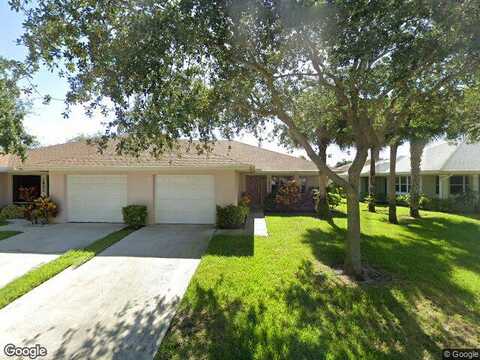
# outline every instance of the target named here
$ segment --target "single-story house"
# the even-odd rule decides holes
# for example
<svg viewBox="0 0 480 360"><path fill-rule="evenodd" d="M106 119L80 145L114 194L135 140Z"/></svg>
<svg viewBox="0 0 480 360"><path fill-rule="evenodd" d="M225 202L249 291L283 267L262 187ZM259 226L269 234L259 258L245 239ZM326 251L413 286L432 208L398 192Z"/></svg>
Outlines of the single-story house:
<svg viewBox="0 0 480 360"><path fill-rule="evenodd" d="M292 179L297 180L304 194L319 184L318 170L311 161L234 141L217 141L212 152L201 154L182 142L179 150L156 158L148 154L142 154L137 157L118 155L112 143L102 154L98 152L96 147L83 142L73 142L30 150L24 163L16 156L0 156L0 206L23 202L20 188L33 188L37 195L48 194L58 205L60 210L55 222L122 222L121 208L130 204L147 205L150 223L215 223L217 205L237 204L243 193L249 193L255 205L261 205L268 194L282 183Z"/></svg>
<svg viewBox="0 0 480 360"><path fill-rule="evenodd" d="M425 147L421 163L421 174L420 191L425 195L444 199L470 191L480 192L480 143L469 144L461 143L456 144L446 142ZM409 194L411 185L411 168L409 156L398 156L396 167L396 191L398 195ZM386 199L389 180L390 160L381 160L376 162L376 195L379 200ZM366 164L362 170L360 188L361 196L368 194L370 165Z"/></svg>

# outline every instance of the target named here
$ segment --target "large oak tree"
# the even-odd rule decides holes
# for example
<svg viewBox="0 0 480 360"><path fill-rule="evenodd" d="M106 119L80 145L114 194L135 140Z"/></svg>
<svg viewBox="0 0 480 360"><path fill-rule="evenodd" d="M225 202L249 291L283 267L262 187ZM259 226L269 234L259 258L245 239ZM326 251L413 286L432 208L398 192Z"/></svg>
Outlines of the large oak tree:
<svg viewBox="0 0 480 360"><path fill-rule="evenodd" d="M113 111L115 115L107 137L122 135L118 143L118 151L135 153L147 150L157 154L173 146L180 137L199 138L208 143L218 130L228 137L245 128L255 132L267 122L276 122L284 126L293 142L303 147L322 174L346 189L348 214L345 269L350 274L361 275L359 188L359 176L370 148L378 146L386 132L395 134L399 117L397 111L418 95L417 88L423 93L464 77L475 63L478 52L474 29L480 19L477 7L471 2L431 1L415 2L393 1L299 1L251 0L237 1L181 0L176 1L124 0L112 4L93 0L11 0L12 7L26 13L24 43L30 50L29 63L42 61L53 68L60 65L71 86L67 103L87 103L90 107ZM340 119L335 129L339 134L349 133L357 153L345 179L329 169L321 152L324 119L305 124L296 103L298 96L313 87L333 96L331 103Z"/></svg>

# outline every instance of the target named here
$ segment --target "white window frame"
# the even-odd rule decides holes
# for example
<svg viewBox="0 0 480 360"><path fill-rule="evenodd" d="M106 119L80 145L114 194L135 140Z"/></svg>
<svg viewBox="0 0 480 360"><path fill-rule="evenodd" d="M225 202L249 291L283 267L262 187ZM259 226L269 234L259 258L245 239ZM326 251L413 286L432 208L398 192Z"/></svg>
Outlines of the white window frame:
<svg viewBox="0 0 480 360"><path fill-rule="evenodd" d="M399 176L396 176L395 185L396 194L399 195L403 195L408 194L410 193L411 185L411 176L403 175ZM401 190L402 189L402 185L406 185L406 192Z"/></svg>

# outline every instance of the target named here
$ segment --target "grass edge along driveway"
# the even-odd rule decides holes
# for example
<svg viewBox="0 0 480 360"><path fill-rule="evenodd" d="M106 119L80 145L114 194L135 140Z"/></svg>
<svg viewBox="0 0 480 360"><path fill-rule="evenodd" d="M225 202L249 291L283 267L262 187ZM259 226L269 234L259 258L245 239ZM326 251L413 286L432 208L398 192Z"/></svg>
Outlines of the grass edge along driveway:
<svg viewBox="0 0 480 360"><path fill-rule="evenodd" d="M0 231L0 241L11 237L21 233L22 232L16 231Z"/></svg>
<svg viewBox="0 0 480 360"><path fill-rule="evenodd" d="M78 266L88 261L107 248L124 238L136 229L124 228L123 229L113 232L82 249L73 249L68 251L59 257L34 269L23 275L13 280L0 289L0 310L12 302L53 277L67 268L71 266Z"/></svg>

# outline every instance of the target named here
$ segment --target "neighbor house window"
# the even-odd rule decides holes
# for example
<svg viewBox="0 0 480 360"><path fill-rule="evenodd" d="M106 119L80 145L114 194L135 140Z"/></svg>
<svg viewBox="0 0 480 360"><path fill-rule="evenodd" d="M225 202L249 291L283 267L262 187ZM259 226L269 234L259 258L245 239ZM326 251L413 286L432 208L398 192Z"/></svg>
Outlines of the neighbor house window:
<svg viewBox="0 0 480 360"><path fill-rule="evenodd" d="M439 195L440 193L440 176L435 176L435 191L436 195Z"/></svg>
<svg viewBox="0 0 480 360"><path fill-rule="evenodd" d="M397 176L396 179L396 193L399 194L406 194L410 192L411 184L411 177L409 176Z"/></svg>
<svg viewBox="0 0 480 360"><path fill-rule="evenodd" d="M281 186L287 183L292 180L293 180L293 177L291 176L272 176L271 179L271 191L274 192L278 191Z"/></svg>
<svg viewBox="0 0 480 360"><path fill-rule="evenodd" d="M461 194L467 192L469 188L469 177L467 176L451 176L450 179L450 193L453 194Z"/></svg>

